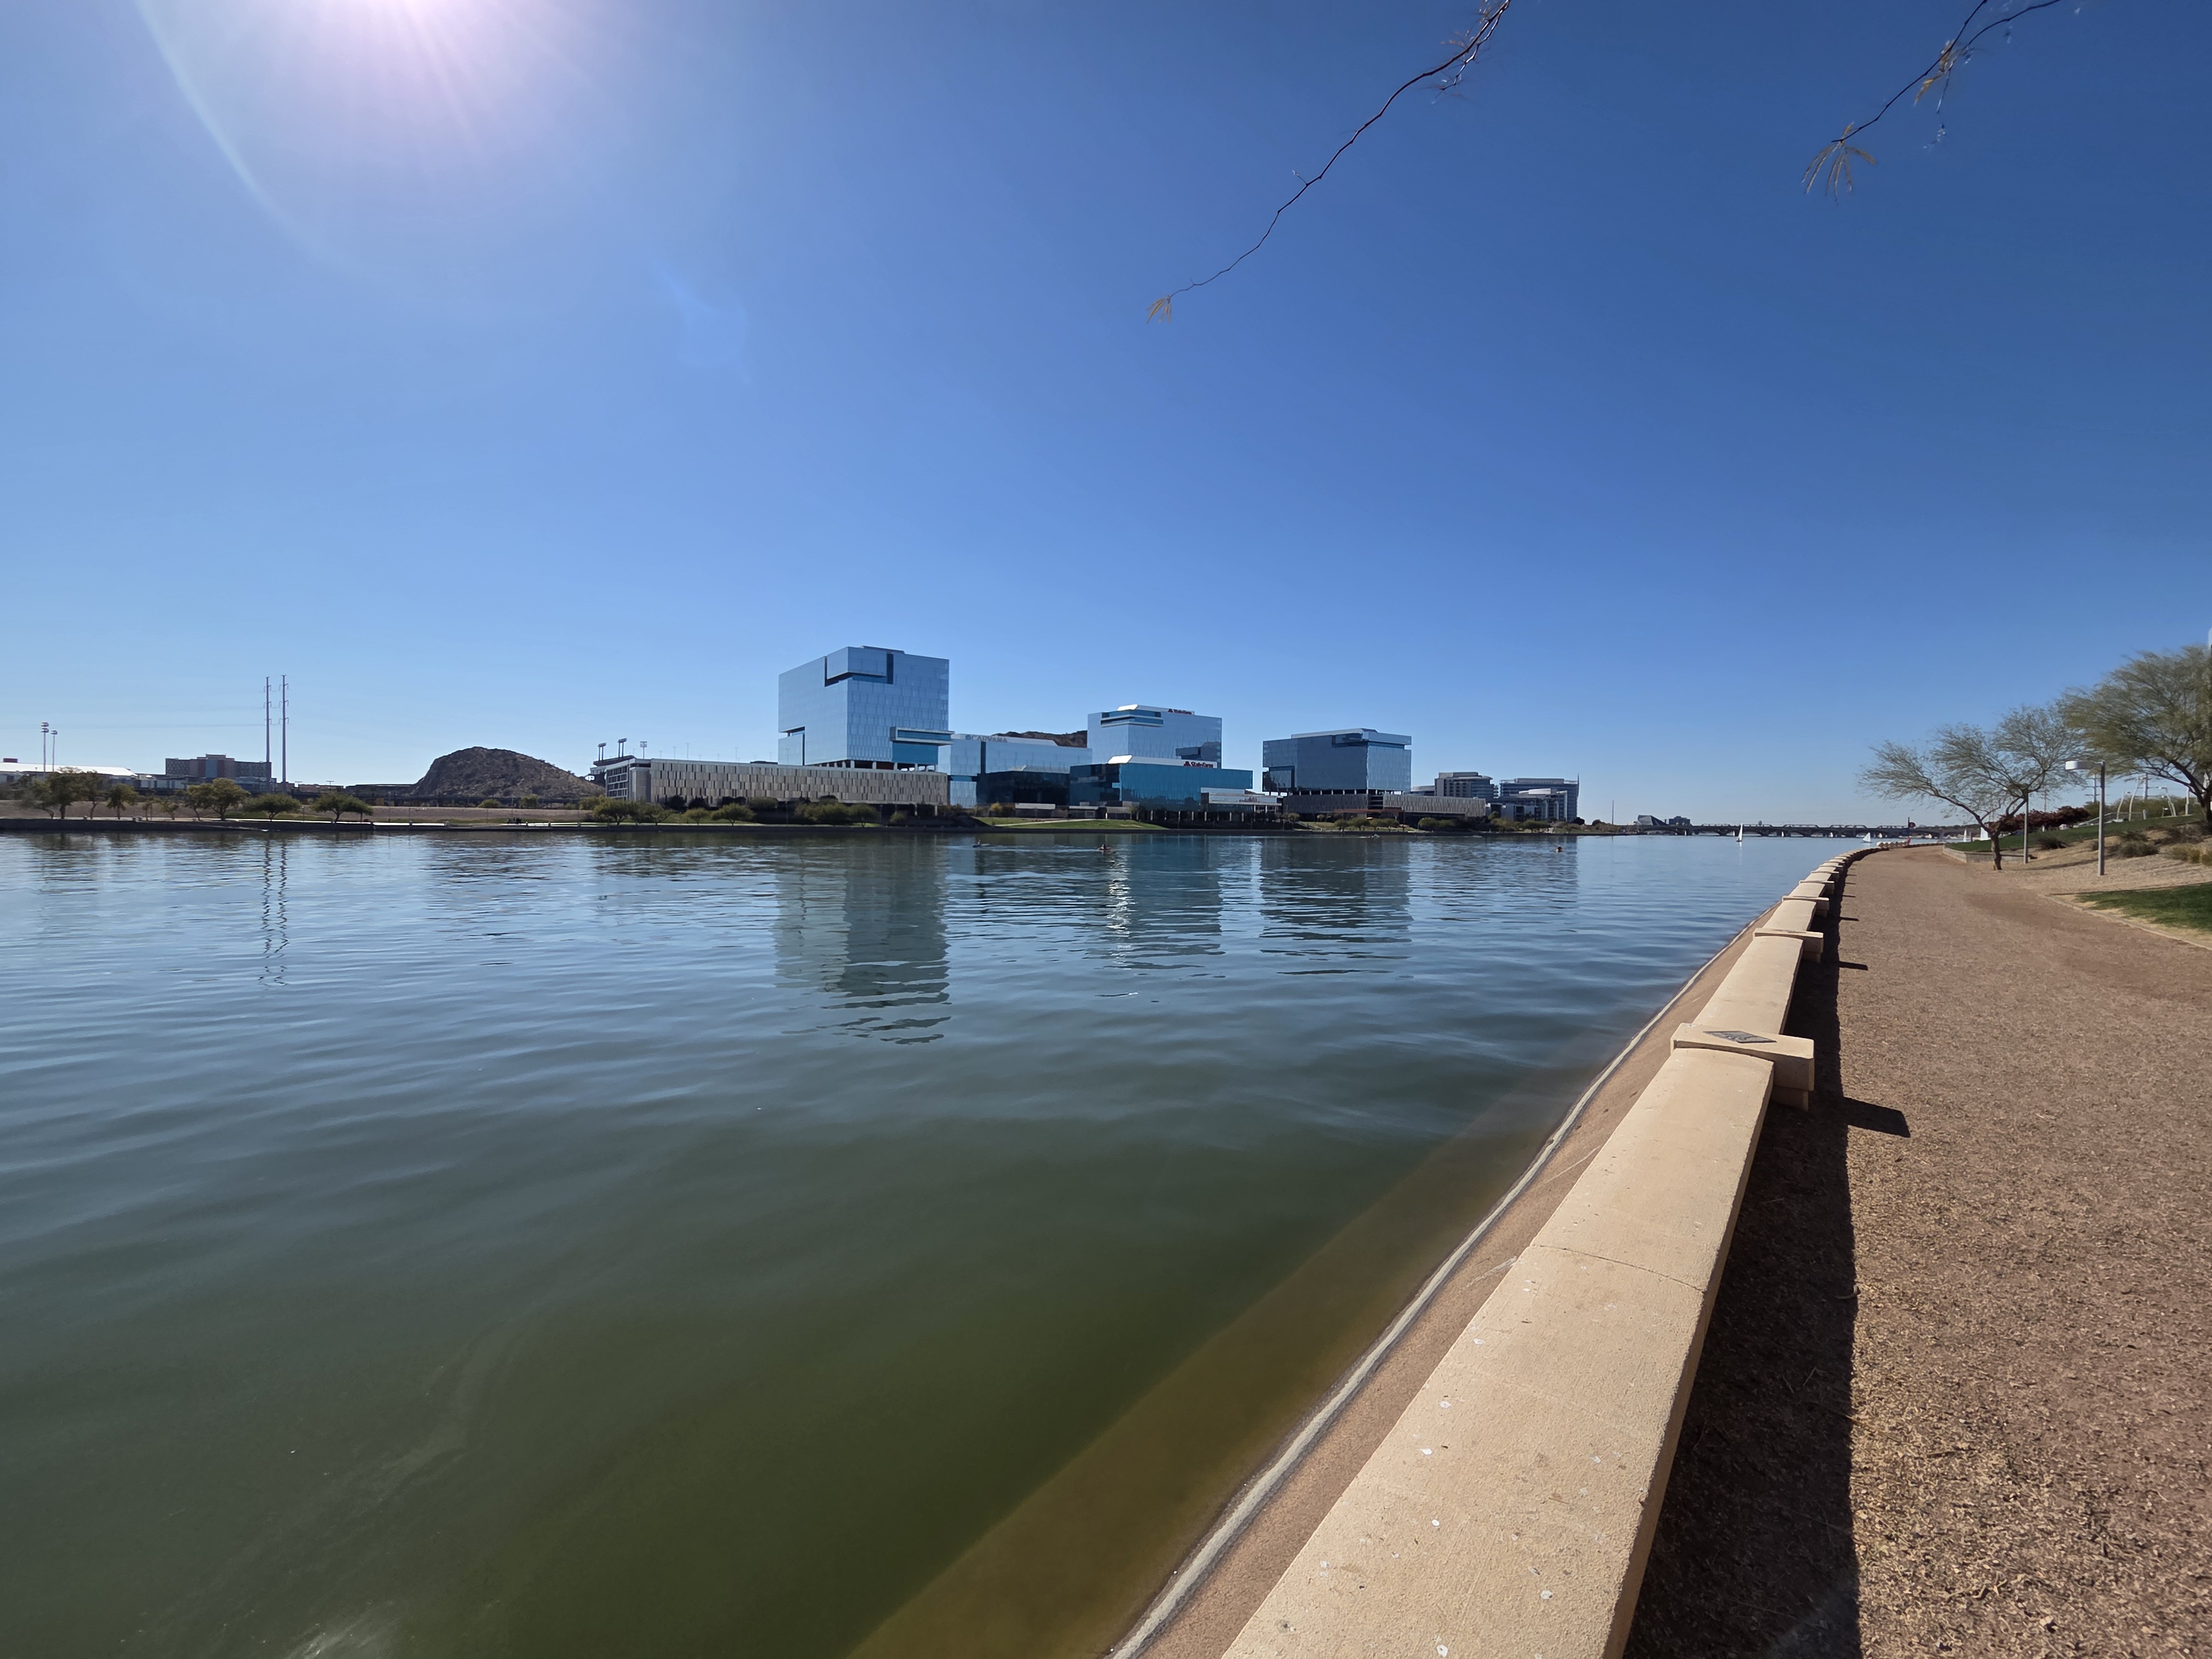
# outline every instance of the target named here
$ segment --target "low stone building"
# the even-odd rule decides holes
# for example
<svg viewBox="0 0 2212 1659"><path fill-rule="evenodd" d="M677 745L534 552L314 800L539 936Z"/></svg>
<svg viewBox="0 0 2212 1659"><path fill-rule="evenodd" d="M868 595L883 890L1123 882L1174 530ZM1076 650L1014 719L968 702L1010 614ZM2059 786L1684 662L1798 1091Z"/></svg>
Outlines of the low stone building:
<svg viewBox="0 0 2212 1659"><path fill-rule="evenodd" d="M623 756L593 764L592 780L610 798L662 805L769 799L782 803L831 799L848 803L934 811L950 807L949 781L946 774L921 768L884 769L854 767L799 767L773 763L658 758Z"/></svg>

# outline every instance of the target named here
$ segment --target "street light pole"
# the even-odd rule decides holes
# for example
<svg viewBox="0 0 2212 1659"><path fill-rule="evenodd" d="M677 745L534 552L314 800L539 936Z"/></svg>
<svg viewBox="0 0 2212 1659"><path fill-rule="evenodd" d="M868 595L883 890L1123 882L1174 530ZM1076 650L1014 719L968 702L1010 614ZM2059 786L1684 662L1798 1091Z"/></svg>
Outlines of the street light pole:
<svg viewBox="0 0 2212 1659"><path fill-rule="evenodd" d="M2100 759L2097 764L2098 785L2097 868L2100 878L2106 874L2105 823L2106 815L2106 783L2105 763ZM2066 769L2077 771L2083 769L2080 761L2068 761Z"/></svg>

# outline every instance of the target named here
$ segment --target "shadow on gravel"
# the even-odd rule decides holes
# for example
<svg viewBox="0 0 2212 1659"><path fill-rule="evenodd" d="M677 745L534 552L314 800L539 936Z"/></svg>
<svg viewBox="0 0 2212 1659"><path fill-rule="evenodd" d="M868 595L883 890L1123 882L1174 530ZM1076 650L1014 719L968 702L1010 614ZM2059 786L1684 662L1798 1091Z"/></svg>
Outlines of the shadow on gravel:
<svg viewBox="0 0 2212 1659"><path fill-rule="evenodd" d="M1900 1110L1843 1097L1835 1103L1847 1126L1910 1139L1911 1131L1908 1121Z"/></svg>
<svg viewBox="0 0 2212 1659"><path fill-rule="evenodd" d="M1791 1659L1856 1659L1861 1654L1857 1577L1850 1510L1850 1373L1855 1312L1855 1249L1844 1155L1850 1127L1909 1134L1902 1113L1843 1097L1837 1069L1836 985L1840 961L1838 921L1831 920L1821 963L1802 969L1788 1029L1816 1042L1816 1092L1809 1109L1769 1108L1672 1470L1625 1659L1732 1659L1735 1656L1785 1656Z"/></svg>

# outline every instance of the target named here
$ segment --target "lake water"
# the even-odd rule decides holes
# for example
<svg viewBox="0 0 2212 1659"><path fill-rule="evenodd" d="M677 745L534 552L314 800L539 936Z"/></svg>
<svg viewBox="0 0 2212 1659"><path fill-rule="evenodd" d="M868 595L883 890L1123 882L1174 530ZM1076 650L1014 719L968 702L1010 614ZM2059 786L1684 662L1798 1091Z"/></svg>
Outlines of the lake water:
<svg viewBox="0 0 2212 1659"><path fill-rule="evenodd" d="M1060 836L439 836L378 833L126 838L81 834L0 838L0 1650L26 1656L871 1656L1025 1659L1102 1650L1234 1486L1514 1176L1588 1080L1697 966L1833 848L1809 841L1523 841Z"/></svg>

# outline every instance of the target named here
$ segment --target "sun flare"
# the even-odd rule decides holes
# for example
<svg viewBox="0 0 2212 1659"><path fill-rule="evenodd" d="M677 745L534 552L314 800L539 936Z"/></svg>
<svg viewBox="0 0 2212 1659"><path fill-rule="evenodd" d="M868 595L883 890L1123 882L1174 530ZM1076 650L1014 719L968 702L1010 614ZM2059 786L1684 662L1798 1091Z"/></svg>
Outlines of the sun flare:
<svg viewBox="0 0 2212 1659"><path fill-rule="evenodd" d="M189 0L138 0L139 9L183 94L246 188L289 234L319 253L347 264L377 263L380 247L464 228L502 205L527 202L586 162L593 98L584 65L594 13L587 4L522 4L520 0L236 0L219 9Z"/></svg>

